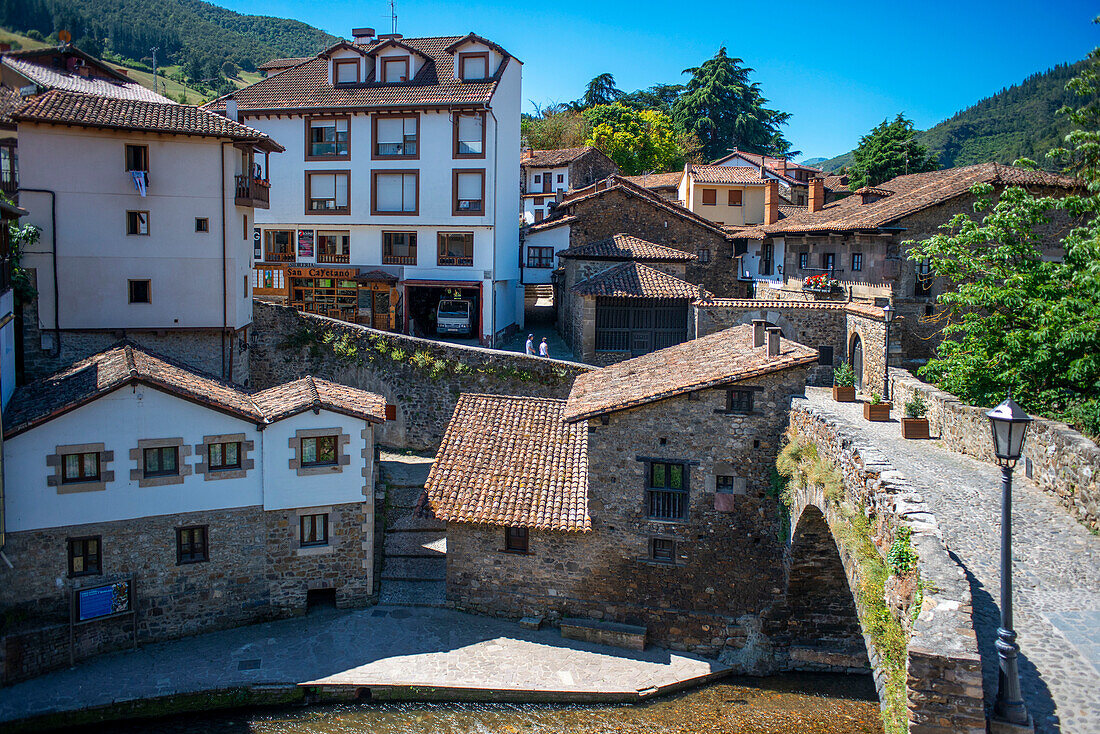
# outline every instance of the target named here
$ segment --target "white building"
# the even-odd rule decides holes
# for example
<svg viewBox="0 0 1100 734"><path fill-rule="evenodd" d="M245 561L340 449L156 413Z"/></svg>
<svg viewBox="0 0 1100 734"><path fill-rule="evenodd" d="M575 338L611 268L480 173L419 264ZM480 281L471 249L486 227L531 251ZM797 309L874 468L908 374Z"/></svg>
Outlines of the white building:
<svg viewBox="0 0 1100 734"><path fill-rule="evenodd" d="M35 269L38 293L36 322L26 325L25 361L32 378L106 348L123 334L208 372L241 382L247 380L247 353L243 349L252 317L250 286L254 208L267 207L268 184L254 175L257 160L283 149L267 135L197 107L52 90L33 97L13 114L19 133L21 205L30 212L28 220L43 229L39 244L25 252L23 266Z"/></svg>
<svg viewBox="0 0 1100 734"><path fill-rule="evenodd" d="M257 294L286 297L298 309L434 337L436 308L442 298L458 296L472 304L471 334L488 345L522 321L522 295L519 279L519 141L521 63L498 45L474 34L458 37L404 38L397 34L374 37L372 29L356 29L354 42L344 42L207 106L265 132L287 145L287 154L272 160L267 174L274 184L270 209L258 214L256 228Z"/></svg>
<svg viewBox="0 0 1100 734"><path fill-rule="evenodd" d="M575 148L548 150L534 150L525 148L521 155L521 181L524 225L536 224L549 216L553 205L567 193L593 184L619 172L619 166L593 145Z"/></svg>
<svg viewBox="0 0 1100 734"><path fill-rule="evenodd" d="M15 316L15 304L12 278L13 274L13 256L9 228L10 222L26 214L27 212L0 199L0 407L6 407L16 385ZM2 535L2 525L0 525L0 535Z"/></svg>

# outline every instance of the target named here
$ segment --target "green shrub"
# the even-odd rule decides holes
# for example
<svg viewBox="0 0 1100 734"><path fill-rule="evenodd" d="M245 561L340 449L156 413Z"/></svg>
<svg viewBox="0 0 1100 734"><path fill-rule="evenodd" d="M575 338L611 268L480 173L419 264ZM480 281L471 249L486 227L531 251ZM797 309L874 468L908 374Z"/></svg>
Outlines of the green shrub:
<svg viewBox="0 0 1100 734"><path fill-rule="evenodd" d="M842 364L834 368L833 373L834 385L841 387L853 387L855 383L855 374L851 366L846 363Z"/></svg>
<svg viewBox="0 0 1100 734"><path fill-rule="evenodd" d="M928 407L921 394L917 391L910 400L906 401L905 406L905 415L909 418L923 418L927 413Z"/></svg>
<svg viewBox="0 0 1100 734"><path fill-rule="evenodd" d="M870 400L871 405L878 405L882 403L882 399L880 394L876 392L872 392Z"/></svg>
<svg viewBox="0 0 1100 734"><path fill-rule="evenodd" d="M887 554L887 562L893 574L897 576L903 576L916 569L917 555L911 544L911 528L903 526L897 529L894 540Z"/></svg>

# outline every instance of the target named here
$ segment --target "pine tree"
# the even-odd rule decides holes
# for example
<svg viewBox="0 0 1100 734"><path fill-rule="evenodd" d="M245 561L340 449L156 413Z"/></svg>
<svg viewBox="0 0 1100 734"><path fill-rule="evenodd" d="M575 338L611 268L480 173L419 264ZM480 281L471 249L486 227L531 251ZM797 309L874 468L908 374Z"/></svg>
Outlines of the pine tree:
<svg viewBox="0 0 1100 734"><path fill-rule="evenodd" d="M893 121L885 120L860 139L860 144L854 152L853 162L849 170L849 189L855 190L863 186L874 186L900 175L936 170L939 165L925 147L914 140L915 129L912 122L899 113Z"/></svg>

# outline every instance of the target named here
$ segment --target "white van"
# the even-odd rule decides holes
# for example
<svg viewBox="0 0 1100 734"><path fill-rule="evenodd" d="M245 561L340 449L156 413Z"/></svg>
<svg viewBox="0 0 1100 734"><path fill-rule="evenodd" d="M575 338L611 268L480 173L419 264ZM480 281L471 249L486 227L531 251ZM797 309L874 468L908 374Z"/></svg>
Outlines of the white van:
<svg viewBox="0 0 1100 734"><path fill-rule="evenodd" d="M465 300L450 300L444 299L438 303L436 315L436 329L438 334L468 334L472 332L473 326L471 316L472 302Z"/></svg>

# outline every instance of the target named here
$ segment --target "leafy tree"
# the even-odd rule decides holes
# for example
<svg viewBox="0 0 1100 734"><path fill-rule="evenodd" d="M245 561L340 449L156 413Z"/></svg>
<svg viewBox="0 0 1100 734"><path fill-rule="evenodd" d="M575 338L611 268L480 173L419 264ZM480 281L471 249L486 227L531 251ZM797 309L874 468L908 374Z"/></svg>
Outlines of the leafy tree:
<svg viewBox="0 0 1100 734"><path fill-rule="evenodd" d="M859 145L853 153L853 161L849 171L849 188L853 191L863 186L874 186L900 175L935 170L939 167L926 148L914 139L915 130L912 122L899 113L893 121L885 120L860 139Z"/></svg>
<svg viewBox="0 0 1100 734"><path fill-rule="evenodd" d="M695 135L701 143L701 154L710 161L726 155L728 149L734 147L751 152L769 154L790 154L790 145L782 136L779 128L789 120L789 114L769 109L757 83L750 81L751 68L744 67L741 59L728 57L723 46L715 56L698 67L686 69L683 73L693 76L673 105L673 119L680 132Z"/></svg>
<svg viewBox="0 0 1100 734"><path fill-rule="evenodd" d="M575 109L584 109L596 106L612 104L624 94L615 85L613 75L609 73L603 73L592 79L588 84L585 92L581 99L574 103Z"/></svg>
<svg viewBox="0 0 1100 734"><path fill-rule="evenodd" d="M521 135L526 146L534 149L543 150L578 147L585 145L592 128L585 116L577 111L553 106L542 110L536 116L524 115L521 121Z"/></svg>
<svg viewBox="0 0 1100 734"><path fill-rule="evenodd" d="M609 156L626 175L638 175L645 171L668 171L684 166L685 150L673 127L670 116L655 110L639 110L617 104L596 106L586 110L583 114L591 126L591 133L586 144L595 146Z"/></svg>
<svg viewBox="0 0 1100 734"><path fill-rule="evenodd" d="M182 67L183 74L189 79L196 82L201 81L204 76L204 65L202 60L196 55L192 55Z"/></svg>
<svg viewBox="0 0 1100 734"><path fill-rule="evenodd" d="M684 89L683 85L663 84L656 84L648 89L635 91L620 97L617 101L626 106L642 109L652 109L660 111L671 116L674 104Z"/></svg>
<svg viewBox="0 0 1100 734"><path fill-rule="evenodd" d="M239 72L239 69L233 61L226 59L220 67L223 74L227 77L232 78L237 76Z"/></svg>

